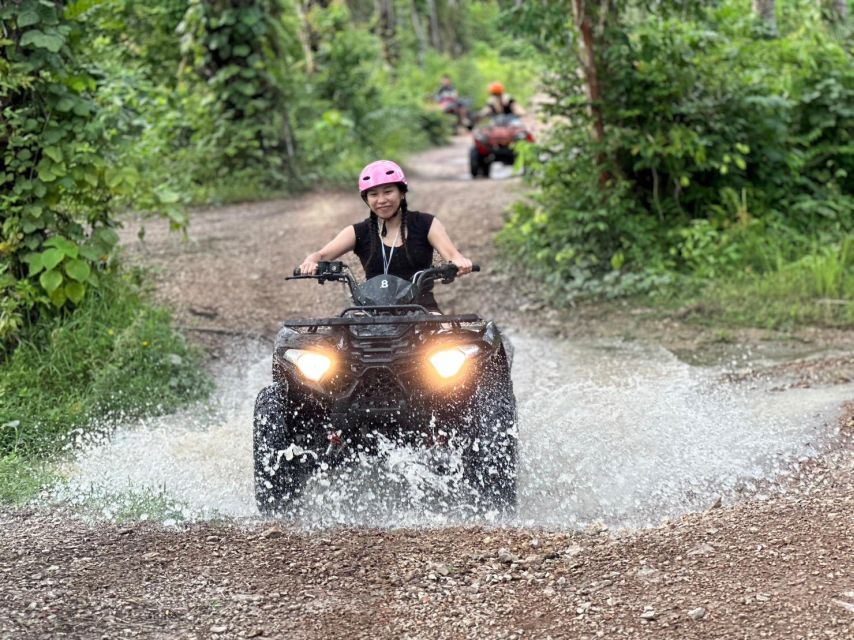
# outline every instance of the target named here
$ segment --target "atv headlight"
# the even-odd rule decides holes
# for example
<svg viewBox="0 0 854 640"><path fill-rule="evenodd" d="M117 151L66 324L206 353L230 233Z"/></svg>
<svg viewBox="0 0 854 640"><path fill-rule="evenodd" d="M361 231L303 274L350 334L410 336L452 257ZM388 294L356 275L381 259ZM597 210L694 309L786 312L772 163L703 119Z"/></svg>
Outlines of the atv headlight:
<svg viewBox="0 0 854 640"><path fill-rule="evenodd" d="M435 352L429 358L430 363L441 377L446 379L454 376L458 374L469 357L475 355L479 350L478 346L470 345L462 346Z"/></svg>
<svg viewBox="0 0 854 640"><path fill-rule="evenodd" d="M331 358L316 352L298 349L288 349L285 353L285 358L294 364L303 375L311 381L318 382L327 372L331 368L332 362Z"/></svg>

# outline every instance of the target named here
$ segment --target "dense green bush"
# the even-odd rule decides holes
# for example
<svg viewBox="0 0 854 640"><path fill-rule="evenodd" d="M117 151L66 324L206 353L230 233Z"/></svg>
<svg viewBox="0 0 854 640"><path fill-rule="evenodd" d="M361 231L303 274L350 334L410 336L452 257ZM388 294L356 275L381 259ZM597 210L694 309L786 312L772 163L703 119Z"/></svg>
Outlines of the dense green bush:
<svg viewBox="0 0 854 640"><path fill-rule="evenodd" d="M768 38L759 32L745 2L732 1L680 17L627 11L609 26L599 52L605 137L600 145L592 140L586 99L572 58L560 57L553 64L556 124L547 142L522 154L539 192L532 200L517 207L502 237L503 244L569 296L582 294L613 295L696 286L711 280L777 270L780 264L763 258L769 252L795 262L819 246L835 244L854 228L854 58L843 41L831 37L815 9L787 2L784 12L797 12L797 19L784 20L780 38Z"/></svg>
<svg viewBox="0 0 854 640"><path fill-rule="evenodd" d="M96 80L74 60L73 45L81 35L75 22L63 20L58 5L27 0L0 8L0 127L0 208L3 212L0 263L0 345L21 330L30 313L43 309L81 303L88 289L97 285L97 268L116 241L106 206L110 196L107 160L99 152L107 135L94 98Z"/></svg>
<svg viewBox="0 0 854 640"><path fill-rule="evenodd" d="M138 170L135 159L125 153L134 132L124 109L109 104L107 99L120 94L120 90L109 90L102 69L85 54L98 44L89 41L94 32L83 16L96 2L45 2L38 0L20 0L0 7L0 113L0 206L4 212L0 241L0 347L9 349L28 323L69 312L83 303L88 292L110 277L109 260L116 241L116 203L130 204L168 216L176 227L185 221L178 204L179 195Z"/></svg>

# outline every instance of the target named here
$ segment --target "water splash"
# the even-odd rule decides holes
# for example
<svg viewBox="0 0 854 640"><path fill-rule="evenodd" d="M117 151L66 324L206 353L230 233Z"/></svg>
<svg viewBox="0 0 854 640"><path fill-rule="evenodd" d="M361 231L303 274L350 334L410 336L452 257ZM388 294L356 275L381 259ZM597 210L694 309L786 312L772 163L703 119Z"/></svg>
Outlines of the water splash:
<svg viewBox="0 0 854 640"><path fill-rule="evenodd" d="M520 479L521 502L518 518L526 524L572 528L597 520L620 526L654 525L664 518L709 506L716 495L737 493L761 479L783 474L800 458L814 455L835 431L841 401L854 395L854 386L769 392L764 386L721 383L721 370L688 366L663 349L642 345L616 344L587 347L551 344L517 337L517 395L520 400L520 458L525 461Z"/></svg>
<svg viewBox="0 0 854 640"><path fill-rule="evenodd" d="M785 472L796 460L814 455L833 434L841 401L854 395L854 385L772 392L760 384L722 383L722 370L685 365L663 349L641 345L617 343L582 346L517 335L513 377L519 406L519 506L513 524L575 529L597 519L613 526L642 526L709 505L717 494L734 495L756 482ZM121 427L109 437L84 446L65 470L66 480L54 489L53 499L90 506L105 518L157 518L161 520L258 517L253 498L252 415L255 394L270 381L269 347L251 343L221 374L211 405ZM403 448L384 443L381 458L362 456L349 468L311 480L298 525L311 527L345 523L378 526L435 526L497 520L494 514L476 514L468 505L462 486L460 462L451 454Z"/></svg>

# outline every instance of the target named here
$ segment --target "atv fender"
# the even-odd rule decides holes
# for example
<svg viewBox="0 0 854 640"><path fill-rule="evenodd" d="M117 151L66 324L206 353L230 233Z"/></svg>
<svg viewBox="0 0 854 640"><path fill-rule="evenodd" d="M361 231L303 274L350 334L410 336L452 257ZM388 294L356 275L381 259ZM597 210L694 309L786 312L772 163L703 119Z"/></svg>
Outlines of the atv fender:
<svg viewBox="0 0 854 640"><path fill-rule="evenodd" d="M495 349L497 353L504 355L506 361L508 373L511 370L514 352L513 346L510 340L501 331L494 321L489 321L486 325L482 339Z"/></svg>

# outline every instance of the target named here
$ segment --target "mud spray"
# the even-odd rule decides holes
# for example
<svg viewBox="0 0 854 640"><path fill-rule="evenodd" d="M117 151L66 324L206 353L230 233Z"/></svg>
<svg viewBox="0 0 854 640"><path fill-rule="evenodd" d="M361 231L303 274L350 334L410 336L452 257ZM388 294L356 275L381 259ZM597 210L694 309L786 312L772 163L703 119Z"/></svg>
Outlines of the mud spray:
<svg viewBox="0 0 854 640"><path fill-rule="evenodd" d="M770 383L733 384L722 382L724 369L692 367L663 349L624 342L581 346L516 335L513 375L519 410L519 508L509 524L573 529L598 520L610 526L649 526L676 515L707 507L719 495L731 500L743 494L761 498L762 480L789 474L798 462L814 455L836 434L840 403L853 395L854 385L772 391ZM218 376L218 389L210 403L161 418L124 425L105 438L83 444L63 472L65 479L53 489L50 499L75 505L106 519L157 519L167 523L215 518L258 519L253 490L252 413L255 394L271 380L269 346L256 344L241 348L241 357ZM442 526L495 520L467 509L458 489L461 472L454 458L389 446L382 458L364 459L340 475L312 480L306 503L295 524L312 527L346 523L373 526Z"/></svg>

